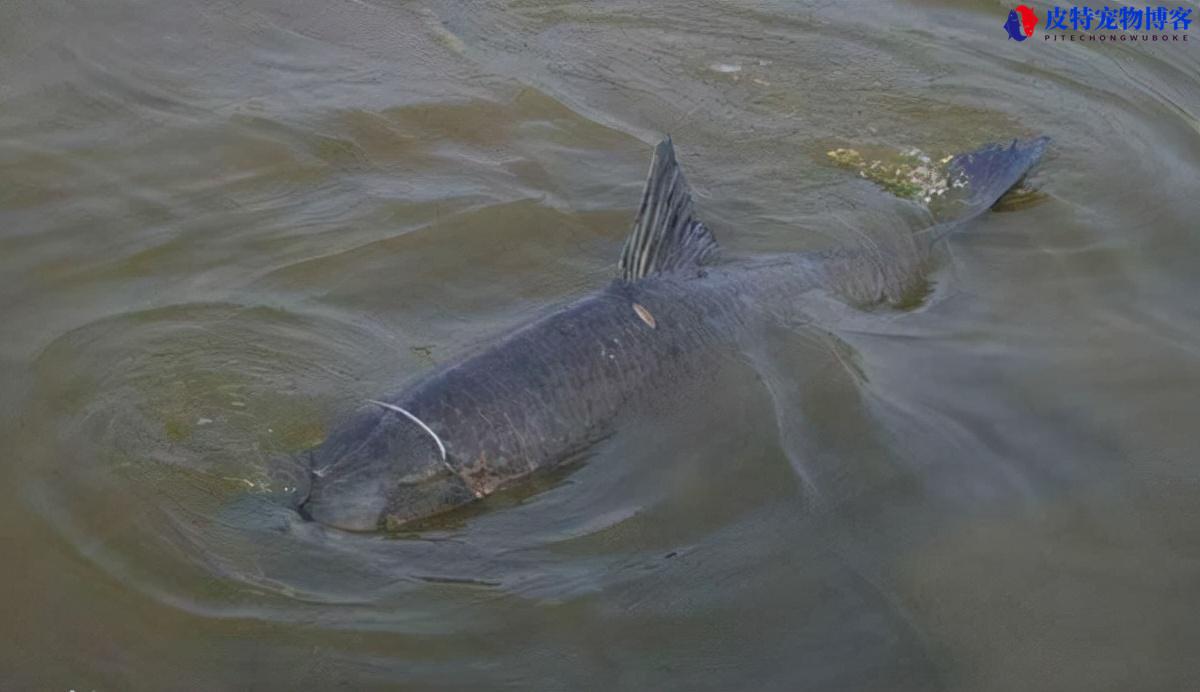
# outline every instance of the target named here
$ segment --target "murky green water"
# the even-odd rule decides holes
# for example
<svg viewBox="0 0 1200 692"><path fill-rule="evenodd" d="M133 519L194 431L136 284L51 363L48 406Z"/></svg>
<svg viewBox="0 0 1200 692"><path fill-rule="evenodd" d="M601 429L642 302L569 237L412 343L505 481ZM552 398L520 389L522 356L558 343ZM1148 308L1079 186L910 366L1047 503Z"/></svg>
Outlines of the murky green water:
<svg viewBox="0 0 1200 692"><path fill-rule="evenodd" d="M12 689L410 688L1124 690L1191 690L1200 678L1200 445L1196 425L1200 391L1200 59L1195 41L1182 45L1015 44L1001 29L1008 8L991 2L750 3L45 2L0 5L0 587L0 688ZM260 499L265 459L315 443L346 409L609 279L635 204L653 141L673 134L703 213L729 253L819 248L920 225L921 210L834 166L825 153L838 147L949 152L1008 137L1048 133L1056 143L1035 179L1041 201L989 217L952 242L923 308L852 319L836 337L784 332L765 338L753 369L720 375L719 386L626 429L535 493L506 494L416 536L355 536L298 524Z"/></svg>

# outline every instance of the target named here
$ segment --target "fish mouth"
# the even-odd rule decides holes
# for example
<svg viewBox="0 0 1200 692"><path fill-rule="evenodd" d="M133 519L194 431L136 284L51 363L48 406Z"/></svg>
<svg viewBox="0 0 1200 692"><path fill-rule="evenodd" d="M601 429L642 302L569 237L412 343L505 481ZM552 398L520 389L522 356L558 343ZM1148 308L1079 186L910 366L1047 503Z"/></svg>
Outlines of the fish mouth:
<svg viewBox="0 0 1200 692"><path fill-rule="evenodd" d="M268 465L267 474L272 496L281 504L298 512L303 519L311 520L304 509L311 495L314 476L312 472L310 454L306 452L298 455L281 457L274 460Z"/></svg>
<svg viewBox="0 0 1200 692"><path fill-rule="evenodd" d="M309 489L304 493L302 498L297 498L298 501L294 504L294 508L298 515L305 521L310 522L314 521L308 504L311 496L311 485L313 476L310 475L309 484Z"/></svg>

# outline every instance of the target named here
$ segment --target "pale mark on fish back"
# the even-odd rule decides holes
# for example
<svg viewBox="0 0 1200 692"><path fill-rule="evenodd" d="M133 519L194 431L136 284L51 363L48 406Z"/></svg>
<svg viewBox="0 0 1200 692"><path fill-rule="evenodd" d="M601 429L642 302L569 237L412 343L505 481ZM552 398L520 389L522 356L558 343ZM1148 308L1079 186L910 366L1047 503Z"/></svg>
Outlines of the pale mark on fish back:
<svg viewBox="0 0 1200 692"><path fill-rule="evenodd" d="M632 306L635 313L642 321L652 329L656 328L656 321L654 317L647 308L638 303L633 303Z"/></svg>

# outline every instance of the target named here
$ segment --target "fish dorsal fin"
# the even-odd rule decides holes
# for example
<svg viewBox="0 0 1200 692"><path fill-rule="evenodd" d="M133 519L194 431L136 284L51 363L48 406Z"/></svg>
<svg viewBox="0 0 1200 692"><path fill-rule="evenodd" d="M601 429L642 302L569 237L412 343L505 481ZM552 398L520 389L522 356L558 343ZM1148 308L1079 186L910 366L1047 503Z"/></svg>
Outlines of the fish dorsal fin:
<svg viewBox="0 0 1200 692"><path fill-rule="evenodd" d="M619 265L620 279L635 281L649 275L677 270L702 264L715 258L719 248L711 232L704 224L694 218L690 189L676 159L671 140L669 136L657 145L643 193L639 211L623 249Z"/></svg>

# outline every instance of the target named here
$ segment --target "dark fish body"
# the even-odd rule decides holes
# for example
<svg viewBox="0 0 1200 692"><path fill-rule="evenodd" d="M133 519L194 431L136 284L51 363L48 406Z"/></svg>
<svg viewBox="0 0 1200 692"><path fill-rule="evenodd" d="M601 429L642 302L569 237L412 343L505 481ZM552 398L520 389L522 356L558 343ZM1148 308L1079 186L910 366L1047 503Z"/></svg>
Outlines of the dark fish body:
<svg viewBox="0 0 1200 692"><path fill-rule="evenodd" d="M803 295L816 290L851 303L899 302L917 278L929 244L950 228L885 253L837 251L817 254L764 257L737 262L715 263L716 244L708 230L692 217L690 196L668 140L658 147L635 227L622 256L621 277L602 290L520 328L487 349L439 368L402 392L365 405L310 453L312 477L299 511L314 520L349 530L373 530L432 515L465 504L573 456L613 432L622 414L702 373L711 360L752 335L763 319L790 318L803 313ZM1044 140L1004 148L994 147L959 157L958 167L977 187L967 205L986 209L1039 158ZM964 218L982 211L971 207Z"/></svg>
<svg viewBox="0 0 1200 692"><path fill-rule="evenodd" d="M726 277L674 277L633 285L615 282L604 289L528 325L481 352L438 369L404 391L381 401L403 408L434 429L448 451L435 503L447 509L468 502L572 456L611 433L620 413L651 392L660 391L695 376L713 354L738 337L745 319L736 285ZM399 412L368 403L351 422L338 428L314 453L313 467L319 470L365 440L378 440L382 448L371 452L381 458L399 455L413 442L414 425ZM409 498L386 511L393 524L431 514L425 502ZM347 528L374 528L374 521L358 526L329 509L314 509L311 499L307 510L315 518ZM652 328L634 309L636 303L655 322ZM317 481L313 498L319 501L326 486ZM433 438L419 440L434 455Z"/></svg>
<svg viewBox="0 0 1200 692"><path fill-rule="evenodd" d="M395 402L424 420L437 421L451 459L484 495L505 481L548 466L610 434L612 422L641 392L689 377L705 354L730 336L737 322L734 296L711 291L679 301L685 287L669 282L643 286L613 285L520 330L488 350L442 370L407 391ZM640 317L633 305L639 305L655 326Z"/></svg>

